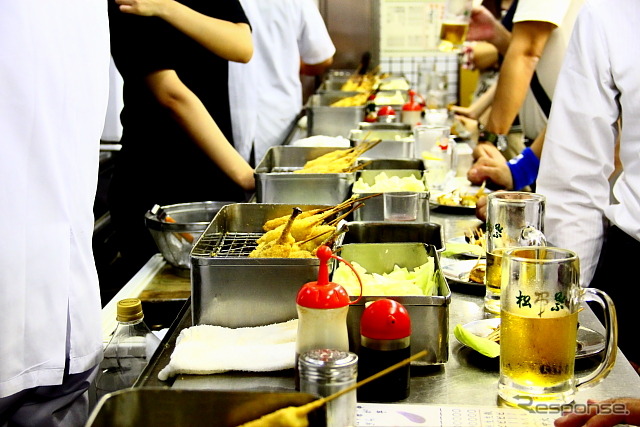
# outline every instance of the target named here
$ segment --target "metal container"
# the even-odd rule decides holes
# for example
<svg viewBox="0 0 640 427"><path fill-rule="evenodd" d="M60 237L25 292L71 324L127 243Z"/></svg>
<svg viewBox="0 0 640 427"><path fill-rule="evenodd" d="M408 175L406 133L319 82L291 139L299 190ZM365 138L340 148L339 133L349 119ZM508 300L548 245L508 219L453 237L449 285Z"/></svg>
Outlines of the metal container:
<svg viewBox="0 0 640 427"><path fill-rule="evenodd" d="M410 125L399 123L363 123L359 124L358 129L351 130L349 137L354 147L366 140L368 141L381 139L381 142L366 152L362 157L368 159L409 159L413 158L414 144L413 132Z"/></svg>
<svg viewBox="0 0 640 427"><path fill-rule="evenodd" d="M287 392L259 392L196 390L183 390L163 388L131 388L111 393L101 400L91 414L86 425L88 427L149 427L174 427L178 426L205 427L213 426L232 427L257 419L264 415L289 406L300 406L315 400L316 396L307 393ZM308 414L310 426L326 426L326 411L325 406Z"/></svg>
<svg viewBox="0 0 640 427"><path fill-rule="evenodd" d="M333 91L329 92L314 94L309 97L306 107L308 122L307 126L308 136L319 135L347 137L351 129L354 129L364 118L364 105L348 107L330 107L331 104L343 98L357 94L358 92Z"/></svg>
<svg viewBox="0 0 640 427"><path fill-rule="evenodd" d="M344 259L350 262L356 261L370 273L384 274L392 271L395 265L413 269L427 262L430 256L434 258L439 289L438 296L370 296L364 297L356 304L350 306L347 320L350 345L350 350L357 353L360 347L360 320L366 303L384 298L390 298L402 304L408 310L412 323L411 346L411 353L415 354L425 348L428 352L426 356L412 363L419 365L445 364L448 359L449 317L449 307L451 300L451 292L441 270L438 256L434 246L417 243L355 243L342 245L338 249L338 254Z"/></svg>
<svg viewBox="0 0 640 427"><path fill-rule="evenodd" d="M327 397L356 384L358 368L358 357L355 353L331 349L314 349L301 354L299 358L300 391L320 396ZM357 399L355 389L327 403L327 427L333 427L356 426L356 413Z"/></svg>
<svg viewBox="0 0 640 427"><path fill-rule="evenodd" d="M189 255L193 244L207 227L217 212L224 206L234 202L209 202L202 202L188 203L169 205L159 207L161 213L149 211L145 214L145 223L165 260L174 267L185 270L187 276L190 265ZM168 216L176 222L170 222L165 219L161 219L164 215Z"/></svg>
<svg viewBox="0 0 640 427"><path fill-rule="evenodd" d="M440 224L432 223L414 223L392 222L358 222L354 221L347 223L347 230L341 237L340 244L344 245L355 243L406 243L413 242L422 243L434 246L437 252L442 252L445 248L442 227Z"/></svg>
<svg viewBox="0 0 640 427"><path fill-rule="evenodd" d="M317 280L319 265L318 258L248 258L249 253L258 245L254 242L264 233L262 228L267 220L291 214L293 208L298 207L304 210L323 207L327 205L306 205L241 203L225 206L214 218L191 251L192 315L194 325L203 324L217 325L231 328L266 325L297 318L296 297L299 290L305 283Z"/></svg>
<svg viewBox="0 0 640 427"><path fill-rule="evenodd" d="M255 171L256 183L256 199L258 203L324 204L333 205L340 203L349 197L354 179L354 173L335 173L303 174L291 173L295 170L301 169L307 161L340 149L335 147L308 147L286 146L271 146Z"/></svg>
<svg viewBox="0 0 640 427"><path fill-rule="evenodd" d="M362 170L392 170L399 169L406 170L406 169L424 171L424 162L420 159L372 159L372 160L360 158L357 162L357 164L364 164Z"/></svg>
<svg viewBox="0 0 640 427"><path fill-rule="evenodd" d="M366 184L373 185L375 182L375 177L383 172L390 177L397 176L401 178L411 176L415 177L423 182L428 189L424 170L412 170L406 169L404 170L361 170L356 172L355 177L356 181L361 178ZM356 221L384 221L384 200L382 196L377 196L366 200L364 206L354 211L353 218ZM430 191L426 191L418 192L419 196L417 217L415 222L429 222L430 218L430 210L429 203ZM361 197L375 194L375 192L354 192L354 195ZM407 191L405 190L396 190L399 191Z"/></svg>
<svg viewBox="0 0 640 427"><path fill-rule="evenodd" d="M338 70L328 74L325 80L321 84L318 90L318 93L322 93L328 91L339 91L342 87L349 79L354 74L350 71L344 70ZM410 83L404 75L400 74L391 74L379 81L379 87L381 91L397 90L401 90L405 91L410 89Z"/></svg>

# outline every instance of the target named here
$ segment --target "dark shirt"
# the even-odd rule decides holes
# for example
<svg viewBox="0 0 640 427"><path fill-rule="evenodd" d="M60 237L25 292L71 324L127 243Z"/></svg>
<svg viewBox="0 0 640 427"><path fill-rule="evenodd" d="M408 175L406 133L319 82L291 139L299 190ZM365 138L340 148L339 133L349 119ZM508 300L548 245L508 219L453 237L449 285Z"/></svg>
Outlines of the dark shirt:
<svg viewBox="0 0 640 427"><path fill-rule="evenodd" d="M143 79L152 72L168 69L174 70L182 82L200 99L227 139L233 144L228 97L228 61L214 54L160 18L133 15L120 12L114 0L108 0L111 38L111 52L115 63L124 80L123 95L124 107L120 117L123 126L122 149L118 156L109 193L110 209L116 228L148 234L143 221L145 212L156 203L162 205L213 200L224 201L242 201L245 197L244 191L223 173L182 129L171 116L170 112L157 102ZM236 23L249 23L238 0L179 0L185 5L205 15Z"/></svg>

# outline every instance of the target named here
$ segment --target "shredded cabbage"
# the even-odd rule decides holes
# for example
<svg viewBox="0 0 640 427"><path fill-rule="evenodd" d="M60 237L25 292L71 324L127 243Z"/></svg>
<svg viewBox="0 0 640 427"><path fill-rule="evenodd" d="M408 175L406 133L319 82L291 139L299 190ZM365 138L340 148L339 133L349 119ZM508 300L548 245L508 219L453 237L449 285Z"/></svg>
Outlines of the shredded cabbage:
<svg viewBox="0 0 640 427"><path fill-rule="evenodd" d="M427 262L411 271L396 264L391 272L382 274L368 273L361 265L354 261L350 262L359 275L363 284L363 296L432 296L438 294L438 283L435 272L435 262L432 257ZM360 294L360 287L355 275L347 265L340 264L333 273L332 281L343 286L350 296L356 296Z"/></svg>
<svg viewBox="0 0 640 427"><path fill-rule="evenodd" d="M424 182L412 175L407 177L402 177L394 176L390 177L384 172L382 172L375 176L373 185L366 184L362 177L355 182L353 188L353 193L384 192L388 192L409 191L420 192L427 191Z"/></svg>

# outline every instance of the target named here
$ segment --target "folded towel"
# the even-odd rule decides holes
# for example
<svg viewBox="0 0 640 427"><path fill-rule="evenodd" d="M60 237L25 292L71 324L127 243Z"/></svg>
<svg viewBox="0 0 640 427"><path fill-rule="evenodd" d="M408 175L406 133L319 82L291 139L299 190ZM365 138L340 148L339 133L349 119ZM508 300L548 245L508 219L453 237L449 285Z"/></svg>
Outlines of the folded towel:
<svg viewBox="0 0 640 427"><path fill-rule="evenodd" d="M177 338L175 348L171 356L169 364L159 372L158 377L162 382L178 374L212 374L235 370L240 371L260 372L273 371L293 368L295 359L295 348L298 320L294 319L289 321L265 326L239 328L235 329L218 326L206 325L199 325L183 329Z"/></svg>

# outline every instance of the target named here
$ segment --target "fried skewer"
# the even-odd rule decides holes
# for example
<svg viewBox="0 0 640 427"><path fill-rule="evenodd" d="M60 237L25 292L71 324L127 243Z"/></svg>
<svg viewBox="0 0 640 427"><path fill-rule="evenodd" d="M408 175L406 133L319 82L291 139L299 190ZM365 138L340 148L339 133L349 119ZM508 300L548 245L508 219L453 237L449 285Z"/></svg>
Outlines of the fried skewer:
<svg viewBox="0 0 640 427"><path fill-rule="evenodd" d="M292 406L284 408L263 416L260 418L241 425L240 427L262 427L266 426L277 427L304 427L308 426L308 420L307 415L311 412L321 407L327 403L372 381L410 363L411 362L424 356L427 354L427 350L422 350L414 355L346 388L326 397L315 400L302 406Z"/></svg>
<svg viewBox="0 0 640 427"><path fill-rule="evenodd" d="M293 173L344 173L349 171L358 157L381 142L382 140L378 139L373 141L364 141L355 147L345 150L335 150L319 157L306 162L302 169L296 170Z"/></svg>
<svg viewBox="0 0 640 427"><path fill-rule="evenodd" d="M261 244L249 254L249 257L263 257L288 258L292 250L298 250L294 237L291 234L291 229L296 217L302 212L300 208L295 207L286 225L277 239L265 242Z"/></svg>

